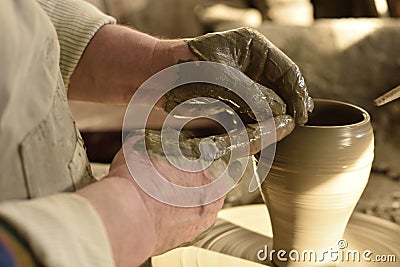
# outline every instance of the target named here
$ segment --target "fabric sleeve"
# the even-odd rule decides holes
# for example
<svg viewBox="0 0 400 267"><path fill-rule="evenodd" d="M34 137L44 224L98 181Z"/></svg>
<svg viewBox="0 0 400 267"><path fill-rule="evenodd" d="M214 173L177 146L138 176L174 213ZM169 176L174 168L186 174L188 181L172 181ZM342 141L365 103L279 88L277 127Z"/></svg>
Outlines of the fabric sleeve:
<svg viewBox="0 0 400 267"><path fill-rule="evenodd" d="M3 267L38 267L40 266L36 260L32 252L29 248L24 240L20 238L16 232L6 224L2 221L0 221L0 266Z"/></svg>
<svg viewBox="0 0 400 267"><path fill-rule="evenodd" d="M89 267L93 266L100 267L109 267L114 265L111 247L108 240L106 230L99 216L95 210L86 199L73 193L64 193L31 200L8 201L0 204L0 221L9 226L24 240L34 256L41 266L51 266L68 267L72 266Z"/></svg>
<svg viewBox="0 0 400 267"><path fill-rule="evenodd" d="M112 17L105 15L92 5L82 0L37 0L47 14L50 18L56 30L60 46L60 67L66 89L69 86L70 78L82 55L90 40L101 27L106 24L115 24L116 20Z"/></svg>

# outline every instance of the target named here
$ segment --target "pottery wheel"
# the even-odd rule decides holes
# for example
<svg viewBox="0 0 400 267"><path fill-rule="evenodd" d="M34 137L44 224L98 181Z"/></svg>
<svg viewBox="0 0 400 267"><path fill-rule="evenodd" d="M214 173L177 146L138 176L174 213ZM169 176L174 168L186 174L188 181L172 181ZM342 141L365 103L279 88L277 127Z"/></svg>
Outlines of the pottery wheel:
<svg viewBox="0 0 400 267"><path fill-rule="evenodd" d="M224 209L219 212L218 219L215 225L206 235L202 240L189 247L181 248L176 249L152 259L152 266L157 267L165 266L188 267L208 267L212 266L227 267L231 267L238 266L243 267L270 266L269 262L265 261L261 261L257 259L257 252L262 249L267 245L270 250L272 247L272 230L267 209L264 205L250 205ZM339 262L339 266L343 267L380 266L399 266L400 258L400 226L390 222L371 216L359 213L354 213L349 222L343 239L347 242L345 250L357 250L361 252L369 250L373 253L370 257L372 262L366 262L362 260L359 262ZM374 261L376 255L394 255L397 262L378 262Z"/></svg>

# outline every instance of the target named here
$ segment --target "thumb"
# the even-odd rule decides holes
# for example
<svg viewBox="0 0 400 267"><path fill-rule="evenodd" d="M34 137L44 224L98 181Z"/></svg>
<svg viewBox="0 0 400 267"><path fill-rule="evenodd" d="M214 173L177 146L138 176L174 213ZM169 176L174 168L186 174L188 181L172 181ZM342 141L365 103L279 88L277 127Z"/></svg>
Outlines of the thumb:
<svg viewBox="0 0 400 267"><path fill-rule="evenodd" d="M294 119L288 115L281 115L265 121L264 121L246 125L245 131L242 129L236 129L224 134L212 136L205 138L199 138L196 143L204 147L199 150L207 152L207 158L211 158L215 160L220 158L227 162L227 161L249 156L257 153L263 149L276 142L281 140L293 131L295 124ZM232 141L233 137L236 141Z"/></svg>
<svg viewBox="0 0 400 267"><path fill-rule="evenodd" d="M295 126L295 121L291 116L287 115L281 115L269 120L262 122L252 124L248 124L246 127L249 138L249 144L250 148L249 153L241 156L248 156L253 155L259 152L270 145L277 142L281 140L292 132Z"/></svg>

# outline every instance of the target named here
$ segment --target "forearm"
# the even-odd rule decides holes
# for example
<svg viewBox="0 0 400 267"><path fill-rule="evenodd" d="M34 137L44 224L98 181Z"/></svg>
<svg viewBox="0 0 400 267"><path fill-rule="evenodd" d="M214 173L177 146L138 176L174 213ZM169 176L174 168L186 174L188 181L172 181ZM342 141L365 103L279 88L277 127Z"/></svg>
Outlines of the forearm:
<svg viewBox="0 0 400 267"><path fill-rule="evenodd" d="M152 222L144 203L137 191L132 182L124 178L113 177L111 178L105 178L98 182L90 185L77 192L80 195L87 199L97 211L101 218L107 231L109 239L112 249L116 266L138 266L142 263L154 253L156 238Z"/></svg>
<svg viewBox="0 0 400 267"><path fill-rule="evenodd" d="M159 71L174 64L180 59L196 59L192 54L186 44L181 40L162 40L123 26L111 25L104 25L96 34L90 42L71 77L68 94L69 99L108 103L123 104L128 103L131 97L140 85L148 78Z"/></svg>

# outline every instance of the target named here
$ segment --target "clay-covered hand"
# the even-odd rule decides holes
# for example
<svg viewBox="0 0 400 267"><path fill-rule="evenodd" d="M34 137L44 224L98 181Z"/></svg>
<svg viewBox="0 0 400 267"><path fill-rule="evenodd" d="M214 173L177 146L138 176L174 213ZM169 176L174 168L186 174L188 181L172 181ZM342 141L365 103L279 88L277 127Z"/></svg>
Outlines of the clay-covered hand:
<svg viewBox="0 0 400 267"><path fill-rule="evenodd" d="M237 148L239 157L246 157L257 152L274 141L271 130L270 124L274 123L279 139L287 135L287 124L294 126L294 122L289 123L285 120L293 121L292 117L285 115L266 122L247 125L245 130L250 138L249 143L250 151L242 151L242 144L232 144L229 137L225 134L206 137L205 139L194 137L190 131L181 131L179 141L175 142L169 139L167 145L174 145L178 147L186 159L193 160L198 159L201 153L206 161L211 159L211 164L202 171L192 172L179 169L168 161L161 145L161 131L157 130L143 130L139 132L131 132L123 145L125 150L119 152L114 159L110 169L109 177L123 177L133 182L146 206L151 223L150 227L154 233L147 235L157 237L153 254L158 254L178 246L183 243L190 242L214 223L217 213L222 206L225 191L218 199L213 202L195 207L179 207L162 203L163 199L158 200L142 190L139 180L147 182L151 181L160 192L151 192L167 198L170 193L173 197L181 199L185 197L173 191L174 186L164 188L159 181L147 174L149 169L153 168L168 181L181 187L192 187L205 185L211 183L228 166L229 156ZM127 167L143 170L144 176L132 179L131 173ZM205 204L211 194L220 193L212 190L203 190L200 195ZM172 154L168 159L178 165L182 160L182 154ZM207 139L206 145L201 148L202 142ZM236 135L236 129L229 134ZM210 140L214 142L215 146L210 145ZM147 154L150 159L150 163L146 160ZM142 145L144 140L146 145ZM193 198L198 197L193 194Z"/></svg>
<svg viewBox="0 0 400 267"><path fill-rule="evenodd" d="M221 63L235 68L241 71L257 83L271 107L272 112L276 115L281 115L286 112L286 104L288 113L295 118L296 124L303 124L307 122L308 116L308 112L312 112L313 107L313 103L312 99L309 95L304 79L297 65L286 55L273 44L263 35L253 29L245 27L223 32L212 33L191 39L186 40L187 43L193 54L201 60ZM237 96L231 92L227 92L222 88L217 89L213 86L204 86L193 89L196 96L210 96L232 101L239 107L238 112L246 112L254 118L252 114ZM166 96L165 110L171 111L178 104L188 99L188 95L184 92L189 88L187 87L177 88L169 92Z"/></svg>

